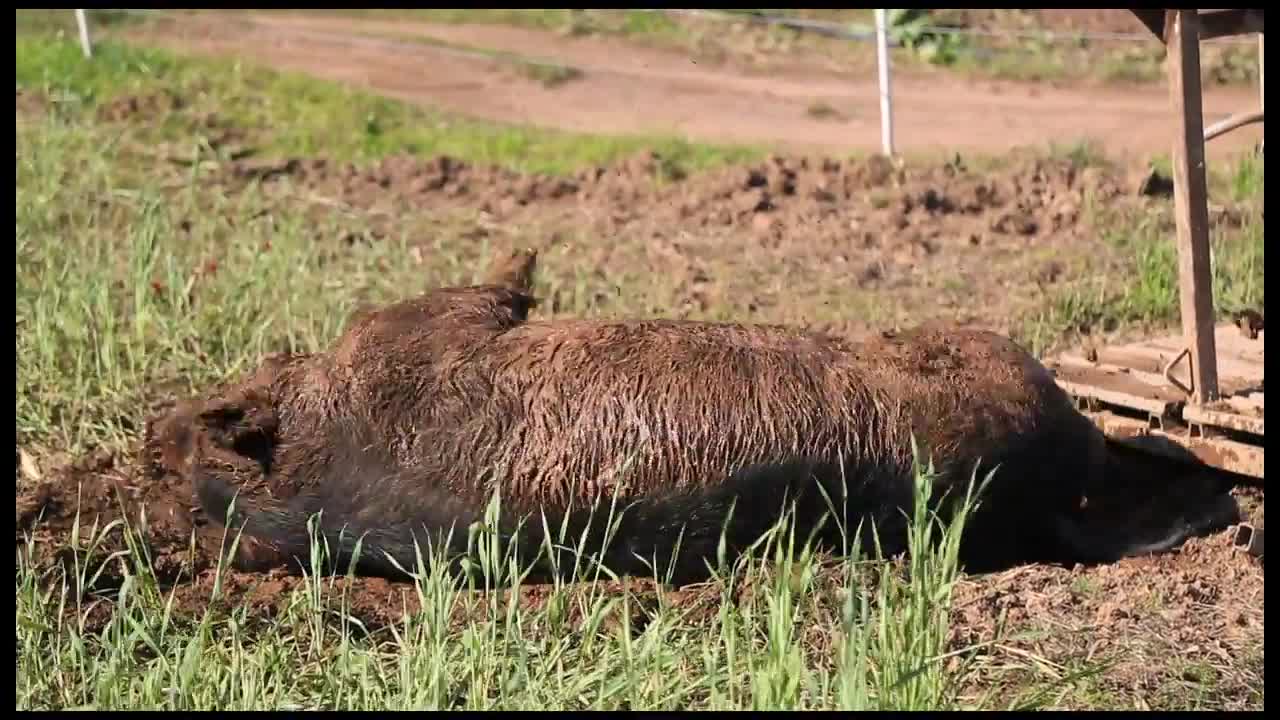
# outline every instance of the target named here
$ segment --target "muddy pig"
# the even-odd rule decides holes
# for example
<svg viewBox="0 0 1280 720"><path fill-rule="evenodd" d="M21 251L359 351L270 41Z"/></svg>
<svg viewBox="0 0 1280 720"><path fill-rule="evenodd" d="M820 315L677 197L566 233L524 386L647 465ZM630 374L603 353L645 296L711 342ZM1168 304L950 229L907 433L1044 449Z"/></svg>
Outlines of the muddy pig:
<svg viewBox="0 0 1280 720"><path fill-rule="evenodd" d="M677 584L702 578L722 550L730 560L768 530L790 503L797 529L836 549L859 528L865 550L874 525L883 553L904 550L913 489L913 438L936 465L933 505L945 519L974 479L993 473L963 538L961 560L971 572L1030 562L1101 562L1163 549L1234 520L1236 507L1227 487L1212 477L1144 473L1145 461L1113 446L1061 391L1045 367L1009 339L983 331L924 328L861 342L784 327L662 320L532 320L533 297L507 285L443 288L359 316L326 353L272 359L236 386L185 405L157 426L150 446L169 471L187 474L208 517L244 531L247 544L237 561L245 569L308 562L308 519L314 516L342 571L360 539L358 572L393 575L415 566L415 544L459 553L496 490L501 498L498 533L521 557L534 558L544 546L544 521L555 542L597 550L593 557L616 573L669 575Z"/></svg>

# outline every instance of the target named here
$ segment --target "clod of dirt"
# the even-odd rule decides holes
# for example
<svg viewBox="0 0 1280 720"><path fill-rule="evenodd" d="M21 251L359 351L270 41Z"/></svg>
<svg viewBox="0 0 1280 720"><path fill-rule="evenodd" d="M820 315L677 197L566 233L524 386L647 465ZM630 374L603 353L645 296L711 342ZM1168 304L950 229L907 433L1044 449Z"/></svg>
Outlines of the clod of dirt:
<svg viewBox="0 0 1280 720"><path fill-rule="evenodd" d="M124 122L136 119L151 121L159 121L169 114L183 108L185 104L183 98L175 93L167 90L143 95L130 95L118 98L100 106L97 112L97 117L100 122Z"/></svg>
<svg viewBox="0 0 1280 720"><path fill-rule="evenodd" d="M51 106L50 100L43 92L20 88L16 88L16 113L18 117L39 117L47 114Z"/></svg>
<svg viewBox="0 0 1280 720"><path fill-rule="evenodd" d="M50 470L48 482L19 489L16 500L17 518L16 541L20 546L30 534L44 563L65 559L68 552L80 552L91 540L89 531L95 527L101 532L112 521L123 520L139 531L145 518L145 536L157 580L170 584L216 565L222 531L203 537L206 522L198 511L193 489L173 477L157 473L145 457L128 461L98 450L64 467ZM112 552L126 549L125 539L120 527L108 533L98 551L102 559ZM111 566L103 573L102 582L109 585L118 580L123 570ZM81 549L66 547L74 527L79 524ZM46 549L53 549L52 555L43 555ZM193 548L193 531L198 536Z"/></svg>

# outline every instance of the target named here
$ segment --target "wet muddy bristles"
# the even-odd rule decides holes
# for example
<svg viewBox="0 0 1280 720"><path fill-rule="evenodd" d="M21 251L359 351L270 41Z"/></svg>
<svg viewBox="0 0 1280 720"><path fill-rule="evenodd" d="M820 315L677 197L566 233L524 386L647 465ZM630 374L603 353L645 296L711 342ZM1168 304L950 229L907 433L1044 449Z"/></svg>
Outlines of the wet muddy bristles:
<svg viewBox="0 0 1280 720"><path fill-rule="evenodd" d="M1095 563L1172 547L1194 534L1221 529L1236 520L1229 484L1189 472L1176 486L1149 478L1077 411L1043 366L1009 340L990 333L942 328L912 330L860 342L779 327L668 321L531 320L535 298L509 286L528 283L506 260L491 273L509 284L436 289L381 309L362 311L328 352L272 360L236 384L186 404L156 425L147 447L161 473L192 487L207 518L244 532L248 542L235 564L248 570L300 565L307 558L311 516L342 568L359 542L364 554L353 564L362 572L388 574L411 567L423 544L464 551L467 533L492 499L501 503L494 530L525 564L546 547L543 523L581 539L611 573L650 574L681 584L704 579L713 560L735 557L779 521L790 503L798 531L832 547L847 547L855 531L867 551L875 540L890 557L905 549L916 442L941 470L931 503L944 516L972 491L979 503L961 547L961 563L971 570L999 569L1026 562Z"/></svg>

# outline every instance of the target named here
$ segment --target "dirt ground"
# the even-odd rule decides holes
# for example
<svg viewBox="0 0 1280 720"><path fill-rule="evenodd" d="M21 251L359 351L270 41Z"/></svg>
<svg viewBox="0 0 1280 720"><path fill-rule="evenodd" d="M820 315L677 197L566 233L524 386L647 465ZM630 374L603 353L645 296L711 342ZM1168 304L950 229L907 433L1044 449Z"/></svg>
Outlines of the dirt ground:
<svg viewBox="0 0 1280 720"><path fill-rule="evenodd" d="M571 37L523 28L470 24L451 25L322 16L239 14L232 16L171 16L163 23L130 32L131 37L174 49L240 57L367 87L387 95L487 119L596 133L671 133L718 143L769 143L802 151L876 151L881 147L878 90L874 68L842 73L806 65L775 67L765 73L701 64L687 54L632 45L620 53L616 37ZM895 141L903 153L1006 151L1011 147L1090 139L1099 143L1113 156L1168 153L1176 127L1164 85L1117 88L1071 88L902 71L894 75ZM579 69L577 79L549 87L510 71L491 58L470 56L422 40L468 47L496 49ZM1203 98L1206 125L1257 104L1256 89L1208 87ZM1253 147L1263 138L1257 125L1216 139L1207 148L1211 158Z"/></svg>

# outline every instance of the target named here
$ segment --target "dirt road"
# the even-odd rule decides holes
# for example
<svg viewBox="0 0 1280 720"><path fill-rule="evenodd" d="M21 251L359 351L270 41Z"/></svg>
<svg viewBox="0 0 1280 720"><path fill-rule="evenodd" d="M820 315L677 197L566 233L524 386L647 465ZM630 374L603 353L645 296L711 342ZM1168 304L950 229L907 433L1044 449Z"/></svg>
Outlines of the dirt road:
<svg viewBox="0 0 1280 720"><path fill-rule="evenodd" d="M762 74L700 64L685 55L598 36L571 37L525 28L471 24L452 25L325 16L207 15L178 17L170 26L133 31L132 38L177 49L242 57L335 80L358 84L388 95L491 120L598 133L672 133L710 142L770 144L781 148L835 152L877 150L880 143L878 91L875 75L783 70ZM1167 154L1176 130L1167 92L1160 86L1078 89L973 79L950 73L899 73L894 77L895 137L903 153L1003 152L1017 146L1094 140L1115 157ZM550 87L522 75L495 59L443 46L439 43L504 51L581 70L576 79ZM1256 92L1245 88L1211 88L1204 97L1206 124L1257 104ZM1211 159L1250 148L1263 138L1258 125L1216 139L1208 146Z"/></svg>

